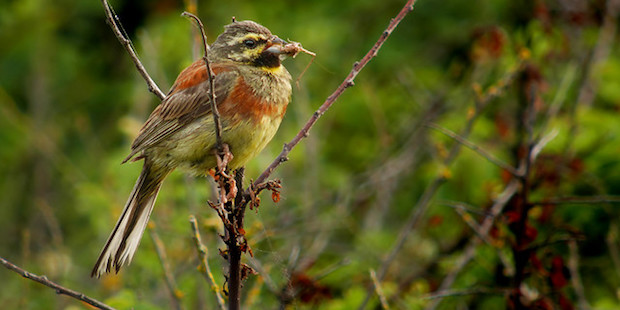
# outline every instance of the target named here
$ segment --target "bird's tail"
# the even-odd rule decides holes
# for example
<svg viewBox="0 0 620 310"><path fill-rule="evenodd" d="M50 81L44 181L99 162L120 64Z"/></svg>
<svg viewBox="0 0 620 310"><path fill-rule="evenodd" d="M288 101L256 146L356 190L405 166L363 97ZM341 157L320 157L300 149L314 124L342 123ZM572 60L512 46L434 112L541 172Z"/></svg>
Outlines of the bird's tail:
<svg viewBox="0 0 620 310"><path fill-rule="evenodd" d="M140 242L142 236L147 224L163 180L168 175L170 171L163 169L154 169L152 164L147 158L144 163L143 169L135 185L120 217L100 254L98 259L91 273L91 277L100 277L103 273L108 273L112 271L118 272L123 265L130 263Z"/></svg>

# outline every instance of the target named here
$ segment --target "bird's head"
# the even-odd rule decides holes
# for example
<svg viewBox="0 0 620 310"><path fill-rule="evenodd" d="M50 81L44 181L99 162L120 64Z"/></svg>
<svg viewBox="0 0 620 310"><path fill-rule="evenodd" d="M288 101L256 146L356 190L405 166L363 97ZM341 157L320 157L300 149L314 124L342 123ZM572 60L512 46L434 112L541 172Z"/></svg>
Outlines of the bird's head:
<svg viewBox="0 0 620 310"><path fill-rule="evenodd" d="M252 21L238 21L225 26L225 30L210 47L209 52L210 57L213 61L220 62L231 61L240 64L248 65L267 70L272 70L280 67L282 61L287 55L282 49L287 42L272 34L269 29Z"/></svg>

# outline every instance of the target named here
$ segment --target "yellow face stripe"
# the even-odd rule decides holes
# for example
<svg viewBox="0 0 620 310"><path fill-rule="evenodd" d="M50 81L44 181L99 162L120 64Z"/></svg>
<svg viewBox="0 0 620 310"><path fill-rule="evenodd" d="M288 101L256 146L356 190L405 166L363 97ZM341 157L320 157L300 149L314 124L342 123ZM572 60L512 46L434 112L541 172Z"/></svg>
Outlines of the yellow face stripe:
<svg viewBox="0 0 620 310"><path fill-rule="evenodd" d="M264 40L268 40L267 38L261 35L253 34L247 34L243 36L242 37L240 41L242 42L249 39L252 39L256 41Z"/></svg>
<svg viewBox="0 0 620 310"><path fill-rule="evenodd" d="M232 38L227 43L227 45L232 45L230 46L237 44L242 43L246 40L251 39L258 41L263 40L269 40L265 36L257 34L249 33L251 34L240 34Z"/></svg>
<svg viewBox="0 0 620 310"><path fill-rule="evenodd" d="M229 58L233 59L240 62L251 63L252 62L247 60L258 58L262 51L262 44L258 44L255 48L246 48L241 51L241 53L236 54L229 54ZM243 46L244 41L249 40L262 41L266 41L269 39L262 35L250 33L251 34L241 34L234 37L230 40L227 44L231 46L235 45L239 45Z"/></svg>
<svg viewBox="0 0 620 310"><path fill-rule="evenodd" d="M253 65L255 60L260 57L265 47L265 42L268 42L269 38L262 34L250 33L236 35L229 40L227 44L234 48L228 55L228 58L241 63ZM281 72L281 66L273 67L275 66L261 66L255 65L255 67L260 68L262 71L274 74ZM256 46L252 48L245 46L245 41L252 40L257 42Z"/></svg>

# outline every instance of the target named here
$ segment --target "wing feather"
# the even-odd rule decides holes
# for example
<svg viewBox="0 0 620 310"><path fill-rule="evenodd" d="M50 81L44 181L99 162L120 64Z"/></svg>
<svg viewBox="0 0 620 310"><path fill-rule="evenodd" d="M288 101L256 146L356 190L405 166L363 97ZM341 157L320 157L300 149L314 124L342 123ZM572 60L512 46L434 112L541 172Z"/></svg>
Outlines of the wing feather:
<svg viewBox="0 0 620 310"><path fill-rule="evenodd" d="M203 61L199 60L183 71L179 76L165 99L151 114L141 129L139 134L132 144L132 151L123 162L127 161L150 147L156 145L198 118L211 113L210 96L209 92L210 86ZM214 65L212 69L215 73L214 82L216 100L218 105L227 98L238 75L237 71L228 66Z"/></svg>

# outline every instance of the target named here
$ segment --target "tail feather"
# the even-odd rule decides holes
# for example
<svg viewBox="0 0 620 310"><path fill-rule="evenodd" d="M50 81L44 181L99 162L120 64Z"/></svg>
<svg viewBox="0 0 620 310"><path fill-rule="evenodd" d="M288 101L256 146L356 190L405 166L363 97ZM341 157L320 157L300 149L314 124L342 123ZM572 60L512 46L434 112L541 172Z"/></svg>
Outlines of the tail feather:
<svg viewBox="0 0 620 310"><path fill-rule="evenodd" d="M113 270L117 273L123 265L130 263L139 245L142 236L147 224L163 180L169 172L154 171L151 164L146 160L142 171L133 189L121 215L101 252L99 257L91 273L91 277L98 277Z"/></svg>

